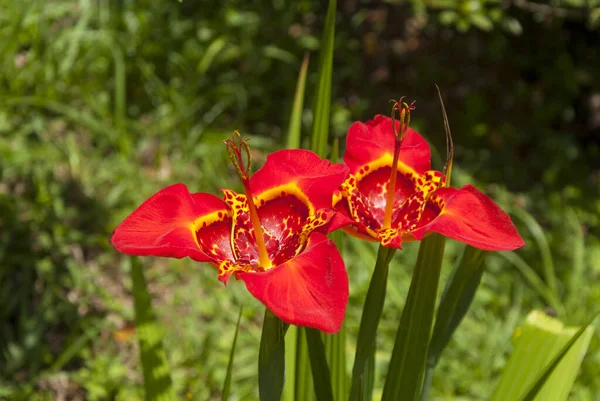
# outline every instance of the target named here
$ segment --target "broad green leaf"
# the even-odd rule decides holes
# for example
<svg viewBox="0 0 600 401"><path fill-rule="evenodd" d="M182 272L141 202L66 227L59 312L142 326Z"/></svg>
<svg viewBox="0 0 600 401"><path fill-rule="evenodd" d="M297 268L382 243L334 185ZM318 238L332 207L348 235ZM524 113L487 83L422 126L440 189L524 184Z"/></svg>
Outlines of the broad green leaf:
<svg viewBox="0 0 600 401"><path fill-rule="evenodd" d="M336 4L336 0L330 0L329 2L323 37L321 43L321 49L319 65L318 80L315 99L313 107L313 123L311 139L311 149L321 157L326 157L330 118L331 100L331 91L333 67Z"/></svg>
<svg viewBox="0 0 600 401"><path fill-rule="evenodd" d="M547 315L540 311L534 311L529 314L523 327L516 330L514 336L514 348L492 397L492 401L514 400L519 401L566 401L569 394L593 333L592 321L597 317L598 313L584 325L579 328L573 327L566 327L558 320Z"/></svg>
<svg viewBox="0 0 600 401"><path fill-rule="evenodd" d="M307 342L310 359L313 381L317 401L333 401L333 394L331 384L331 379L326 357L325 350L322 340L320 331L312 328L304 328Z"/></svg>
<svg viewBox="0 0 600 401"><path fill-rule="evenodd" d="M236 345L238 336L239 328L242 315L243 307L240 307L240 309L236 326L234 337L232 343L226 374L226 376L223 387L222 394L222 401L228 401L230 394L231 380L234 360L235 350Z"/></svg>
<svg viewBox="0 0 600 401"><path fill-rule="evenodd" d="M372 385L372 381L365 376L365 372L366 366L369 360L375 352L375 339L378 325L382 314L387 287L387 280L389 268L389 264L395 252L395 249L380 246L377 257L376 265L372 276L364 303L357 341L357 346L352 373L350 396L351 401L358 400L361 392L372 393L368 386Z"/></svg>
<svg viewBox="0 0 600 401"><path fill-rule="evenodd" d="M422 401L426 400L434 370L442 353L470 306L481 280L484 270L483 261L486 255L485 251L466 245L461 260L452 271L447 282L438 307L427 359L427 366L421 398Z"/></svg>
<svg viewBox="0 0 600 401"><path fill-rule="evenodd" d="M446 238L438 234L432 234L421 241L417 260L406 301L401 317L382 395L382 401L414 401L419 398L425 370L428 349L433 322L437 292Z"/></svg>
<svg viewBox="0 0 600 401"><path fill-rule="evenodd" d="M155 316L141 263L138 258L132 257L130 261L132 285L134 300L136 330L140 349L140 356L144 381L145 401L164 401L177 400L172 385L170 369L163 345L163 332Z"/></svg>
<svg viewBox="0 0 600 401"><path fill-rule="evenodd" d="M304 57L298 77L294 99L293 107L291 112L290 121L287 138L287 148L292 149L299 148L301 143L301 128L304 100L306 81L307 71L309 63L309 54L307 53Z"/></svg>
<svg viewBox="0 0 600 401"><path fill-rule="evenodd" d="M285 344L284 337L289 325L278 318L266 307L259 352L259 393L260 401L280 401L283 389L285 372Z"/></svg>

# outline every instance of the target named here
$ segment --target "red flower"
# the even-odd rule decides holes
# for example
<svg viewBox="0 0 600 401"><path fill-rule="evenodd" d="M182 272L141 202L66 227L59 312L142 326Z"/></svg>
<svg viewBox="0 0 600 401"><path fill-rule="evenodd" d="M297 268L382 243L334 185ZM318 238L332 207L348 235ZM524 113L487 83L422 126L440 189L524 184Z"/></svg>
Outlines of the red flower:
<svg viewBox="0 0 600 401"><path fill-rule="evenodd" d="M348 129L347 146L344 160L350 169L350 173L333 201L336 209L354 223L343 228L349 233L360 238L378 241L383 245L401 249L402 241L420 240L429 233L436 232L481 249L495 251L517 249L525 244L507 214L488 197L471 185L467 185L459 189L443 187L440 183L442 172L430 170L430 150L427 143L420 134L408 127L408 121L401 112L400 121L379 115L366 123L356 122ZM393 164L397 165L394 185L390 185ZM404 104L403 111L409 113L412 107ZM388 190L390 186L395 188L389 198Z"/></svg>
<svg viewBox="0 0 600 401"><path fill-rule="evenodd" d="M246 143L229 141L230 151L245 188L245 195L224 189L224 200L207 193L190 193L184 184L175 184L160 191L145 202L130 215L115 229L111 242L118 251L133 255L148 255L180 258L189 257L200 262L209 262L218 268L219 279L226 283L231 274L244 281L248 290L282 320L292 324L314 327L328 333L337 332L341 327L348 299L348 279L343 260L335 245L325 235L331 227L335 213L331 208L332 193L347 175L348 169L342 164L332 164L307 150L282 150L269 155L264 166L250 178L248 172L249 164L243 167L242 153L248 150Z"/></svg>

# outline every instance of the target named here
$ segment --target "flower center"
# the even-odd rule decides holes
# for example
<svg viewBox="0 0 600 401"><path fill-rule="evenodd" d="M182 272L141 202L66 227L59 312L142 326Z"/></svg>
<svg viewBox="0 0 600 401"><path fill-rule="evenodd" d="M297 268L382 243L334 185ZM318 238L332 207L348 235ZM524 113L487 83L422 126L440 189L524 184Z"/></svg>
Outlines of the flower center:
<svg viewBox="0 0 600 401"><path fill-rule="evenodd" d="M392 123L395 136L395 146L393 159L388 186L386 199L386 203L382 228L387 229L391 227L393 210L394 208L394 201L399 155L402 142L408 131L410 120L410 114L411 110L414 110L414 100L410 105L402 101L402 97L399 102L394 101L394 104L392 108ZM395 117L396 111L399 111L399 129L397 129Z"/></svg>
<svg viewBox="0 0 600 401"><path fill-rule="evenodd" d="M272 267L272 262L269 257L263 232L257 210L249 183L251 164L251 159L250 150L246 140L242 140L239 132L235 131L231 139L224 141L227 146L230 158L237 172L241 179L246 197L251 224L259 256L259 267L266 269ZM234 235L231 236L232 245L232 249L235 249L234 239Z"/></svg>

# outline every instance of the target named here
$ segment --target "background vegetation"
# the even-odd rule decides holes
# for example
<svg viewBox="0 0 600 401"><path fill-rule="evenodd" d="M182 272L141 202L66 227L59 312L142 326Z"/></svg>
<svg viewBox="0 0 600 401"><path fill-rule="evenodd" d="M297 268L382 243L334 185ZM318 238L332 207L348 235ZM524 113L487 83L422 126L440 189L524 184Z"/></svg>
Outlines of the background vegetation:
<svg viewBox="0 0 600 401"><path fill-rule="evenodd" d="M305 52L313 54L308 80L310 102L326 2L303 0L224 1L0 0L0 400L141 400L141 377L132 327L133 311L129 277L121 258L107 243L113 228L139 203L169 183L184 182L194 191L213 192L238 185L221 143L235 128L252 138L257 165L267 152L283 147L300 62ZM524 250L487 258L487 270L473 306L440 362L431 394L438 400L487 400L510 351L511 334L532 308L545 308L570 324L580 323L600 305L600 57L600 3L596 0L533 1L521 0L420 0L395 2L340 0L337 17L333 89L332 130L341 138L352 121L390 112L389 99L405 95L417 101L412 123L439 149L443 149L443 127L434 82L443 89L456 147L456 183L474 182L511 212L528 244ZM223 288L211 268L188 261L146 259L145 264L153 299L166 330L166 344L178 394L191 400L218 399L240 303L245 305L234 374L234 392L239 399L256 398L256 355L263 309L236 281ZM381 326L378 349L390 349L417 248L411 243L392 262L388 301ZM375 256L371 246L348 239L347 255L358 252L368 263L360 265L348 256L352 296L347 319L350 334L355 331ZM575 400L600 400L600 341L595 336L571 398ZM451 242L447 256L446 276L461 247ZM439 169L443 161L436 153L433 164ZM308 110L303 117L305 125L313 118Z"/></svg>

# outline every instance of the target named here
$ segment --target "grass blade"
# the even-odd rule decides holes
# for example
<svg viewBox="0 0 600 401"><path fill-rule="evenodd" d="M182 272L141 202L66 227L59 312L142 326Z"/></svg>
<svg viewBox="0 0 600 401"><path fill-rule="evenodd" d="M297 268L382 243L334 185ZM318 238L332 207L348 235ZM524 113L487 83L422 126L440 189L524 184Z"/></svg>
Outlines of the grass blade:
<svg viewBox="0 0 600 401"><path fill-rule="evenodd" d="M287 148L289 149L300 148L301 142L301 128L304 99L307 73L309 62L309 54L306 53L303 60L298 77L293 106L290 118L290 124L288 129L287 142Z"/></svg>
<svg viewBox="0 0 600 401"><path fill-rule="evenodd" d="M424 384L421 396L421 401L426 401L434 370L444 349L468 310L480 283L484 270L483 262L487 253L471 246L466 246L460 261L453 270L447 282L439 304L431 341L429 346Z"/></svg>
<svg viewBox="0 0 600 401"><path fill-rule="evenodd" d="M548 287L531 266L516 253L512 251L496 253L514 265L539 295L543 297L548 304L562 317L565 313L565 309L561 301L555 293L550 289Z"/></svg>
<svg viewBox="0 0 600 401"><path fill-rule="evenodd" d="M558 297L558 287L555 268L553 260L550 246L543 229L533 216L521 208L515 208L513 212L518 217L525 223L538 245L542 259L542 266L544 275L548 288Z"/></svg>
<svg viewBox="0 0 600 401"><path fill-rule="evenodd" d="M598 315L598 313L584 325L579 328L565 328L560 321L544 314L540 311L534 311L529 314L523 327L517 330L515 335L516 339L513 352L492 397L492 401L516 400L521 401L565 401L568 397L583 357L589 345L593 331L591 324Z"/></svg>
<svg viewBox="0 0 600 401"><path fill-rule="evenodd" d="M377 329L382 313L387 287L387 280L389 268L389 264L395 252L395 249L387 248L380 245L376 264L366 296L361 319L357 341L357 348L352 373L350 396L350 401L358 400L362 387L363 391L371 392L366 387L373 380L367 380L365 373L366 364L375 352L375 340Z"/></svg>
<svg viewBox="0 0 600 401"><path fill-rule="evenodd" d="M171 378L170 369L162 342L163 334L152 307L151 300L141 263L138 258L131 257L131 273L134 301L136 330L139 343L141 363L144 377L145 401L165 401L176 400Z"/></svg>
<svg viewBox="0 0 600 401"><path fill-rule="evenodd" d="M432 234L421 241L417 260L406 302L401 316L394 347L388 368L387 376L383 391L382 401L413 401L418 399L422 385L425 370L428 349L433 322L437 292L446 238L438 234Z"/></svg>
<svg viewBox="0 0 600 401"><path fill-rule="evenodd" d="M311 139L311 149L321 157L326 157L329 131L329 121L331 105L331 92L333 64L335 26L336 0L330 0L329 2L323 37L321 43L321 51L319 64L318 81L316 92L315 102L313 106L313 123Z"/></svg>
<svg viewBox="0 0 600 401"><path fill-rule="evenodd" d="M259 393L260 401L279 401L283 390L285 370L285 344L284 337L289 325L283 322L265 307L265 312L259 352Z"/></svg>
<svg viewBox="0 0 600 401"><path fill-rule="evenodd" d="M240 323L242 315L243 307L240 307L240 309L236 326L234 337L232 343L228 364L224 383L222 393L222 401L226 401L229 399L230 393L231 382L232 372L234 360L235 351L238 335Z"/></svg>
<svg viewBox="0 0 600 401"><path fill-rule="evenodd" d="M331 378L326 358L324 345L321 338L321 334L319 330L308 328L304 328L306 337L310 359L313 381L317 401L333 401L333 394L331 384Z"/></svg>

